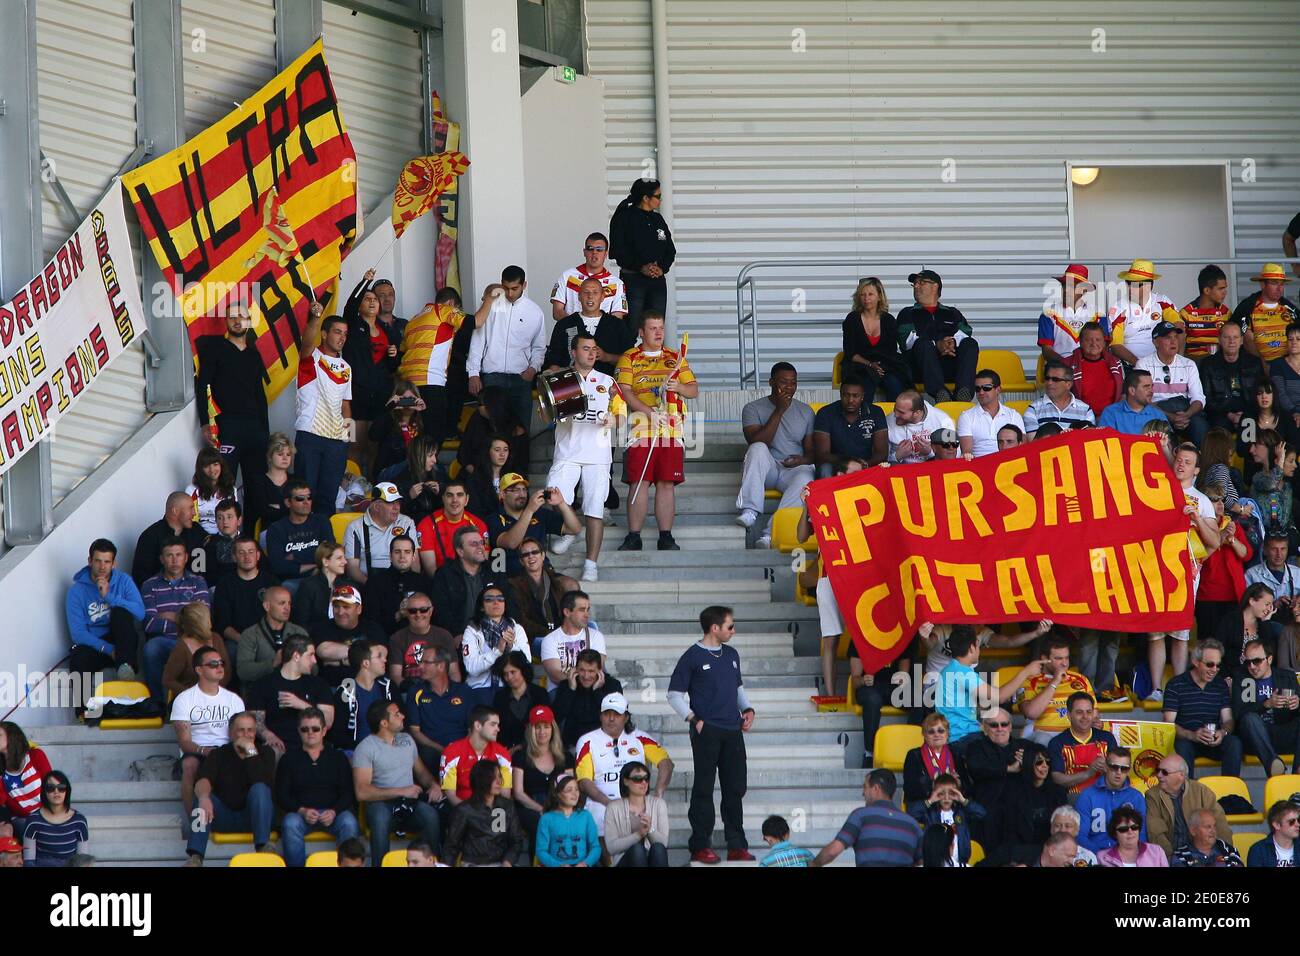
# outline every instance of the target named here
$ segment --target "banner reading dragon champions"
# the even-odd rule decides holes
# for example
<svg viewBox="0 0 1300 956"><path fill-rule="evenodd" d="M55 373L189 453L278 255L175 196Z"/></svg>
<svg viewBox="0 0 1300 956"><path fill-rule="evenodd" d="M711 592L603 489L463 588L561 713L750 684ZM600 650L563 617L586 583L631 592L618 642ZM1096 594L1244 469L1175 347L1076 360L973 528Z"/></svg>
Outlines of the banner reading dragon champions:
<svg viewBox="0 0 1300 956"><path fill-rule="evenodd" d="M357 175L355 154L338 107L324 55L320 40L233 112L180 147L122 177L136 209L146 241L179 300L190 337L224 333L224 307L231 301L244 302L252 315L269 398L295 378L299 340L313 298L321 298L328 312L340 310L324 293L334 288L342 261L357 235ZM265 255L267 243L292 232L301 255ZM267 220L268 210L274 210L279 224Z"/></svg>
<svg viewBox="0 0 1300 956"><path fill-rule="evenodd" d="M107 193L39 273L17 291L11 301L0 304L0 475L32 449L91 386L100 372L146 329L121 192L114 186Z"/></svg>
<svg viewBox="0 0 1300 956"><path fill-rule="evenodd" d="M985 623L1049 619L1059 623L1114 631L1151 632L1189 628L1193 607L1186 498L1154 439L1084 429L981 458L869 469L811 483L808 507L830 583L868 674L886 665L906 648L921 621Z"/></svg>

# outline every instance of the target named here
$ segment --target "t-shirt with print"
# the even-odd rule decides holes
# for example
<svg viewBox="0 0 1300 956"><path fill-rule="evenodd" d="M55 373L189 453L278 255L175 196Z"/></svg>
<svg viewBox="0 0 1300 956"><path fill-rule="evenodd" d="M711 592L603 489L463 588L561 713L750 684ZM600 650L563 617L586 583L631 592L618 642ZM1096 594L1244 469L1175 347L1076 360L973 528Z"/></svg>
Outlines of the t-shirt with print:
<svg viewBox="0 0 1300 956"><path fill-rule="evenodd" d="M677 351L665 347L655 352L646 351L642 345L620 355L616 372L620 390L632 389L638 400L649 407L665 409L667 416L665 423L657 429L655 437L659 442L670 441L680 443L683 438L682 424L686 413L685 401L680 393L663 391L664 382L676 371L675 381L685 384L695 383L696 379L686 359L682 359ZM632 420L631 442L649 439L651 429L640 415Z"/></svg>
<svg viewBox="0 0 1300 956"><path fill-rule="evenodd" d="M348 436L342 413L342 401L352 399L351 366L342 357L328 357L317 347L299 361L297 380L295 429L332 440L347 440Z"/></svg>
<svg viewBox="0 0 1300 956"><path fill-rule="evenodd" d="M440 509L422 519L416 527L419 551L423 553L433 553L436 568L455 558L454 536L461 527L472 526L484 535L485 544L489 535L486 523L479 517L467 511L462 513L462 517L456 521L452 521L446 516L444 511Z"/></svg>
<svg viewBox="0 0 1300 956"><path fill-rule="evenodd" d="M1047 744L1051 771L1072 775L1086 770L1097 757L1105 758L1108 750L1119 746L1111 733L1094 727L1087 741L1080 741L1069 728L1057 735ZM1074 795L1095 784L1100 774L1093 774L1069 790Z"/></svg>
<svg viewBox="0 0 1300 956"><path fill-rule="evenodd" d="M1087 693L1095 698L1095 694L1088 678L1070 669L1058 685L1051 702L1046 709L1032 724L1032 731L1037 732L1049 732L1055 734L1065 730L1069 727L1067 704L1069 697L1075 693ZM1043 693L1051 686L1052 678L1046 675L1039 675L1029 679L1025 685L1024 697L1021 705Z"/></svg>
<svg viewBox="0 0 1300 956"><path fill-rule="evenodd" d="M618 385L612 377L593 369L583 376L580 383L583 394L587 397L587 408L581 415L572 416L555 425L553 461L557 463L608 464L612 461L613 418L626 415L626 407Z"/></svg>
<svg viewBox="0 0 1300 956"><path fill-rule="evenodd" d="M788 457L803 455L803 441L812 434L815 415L810 406L794 398L785 412L769 445L772 456L778 463ZM742 426L764 426L775 412L776 407L770 396L764 396L745 405L742 411Z"/></svg>
<svg viewBox="0 0 1300 956"><path fill-rule="evenodd" d="M560 627L546 635L542 641L540 655L542 661L559 660L561 668L570 669L575 667L578 654L589 647L602 655L606 654L606 643L603 634L594 627L589 627L575 635L568 635Z"/></svg>
<svg viewBox="0 0 1300 956"><path fill-rule="evenodd" d="M206 695L197 684L178 694L172 703L171 722L189 722L191 739L199 747L219 747L229 742L229 718L245 709L244 701L239 695L223 687L219 687L215 695Z"/></svg>
<svg viewBox="0 0 1300 956"><path fill-rule="evenodd" d="M370 734L358 744L354 752L352 762L353 768L370 768L372 772L371 785L383 789L400 789L414 785L414 767L418 752L414 739L407 733L396 733L392 745L385 743L377 734Z"/></svg>

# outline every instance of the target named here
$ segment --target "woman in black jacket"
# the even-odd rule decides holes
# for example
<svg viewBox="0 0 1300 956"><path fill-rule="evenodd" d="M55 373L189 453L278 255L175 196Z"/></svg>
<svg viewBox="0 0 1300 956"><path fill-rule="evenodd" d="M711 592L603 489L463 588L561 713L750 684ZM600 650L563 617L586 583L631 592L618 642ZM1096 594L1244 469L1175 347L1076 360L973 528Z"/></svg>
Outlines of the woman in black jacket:
<svg viewBox="0 0 1300 956"><path fill-rule="evenodd" d="M882 282L874 277L860 279L853 301L853 310L846 317L842 325L843 339L843 359L841 375L848 378L855 374L867 383L868 401L872 400L877 388L883 389L886 401L894 401L900 392L913 387L908 367L899 350L896 319L889 311L888 301Z"/></svg>
<svg viewBox="0 0 1300 956"><path fill-rule="evenodd" d="M477 761L470 772L470 797L452 809L447 837L443 842L444 858L453 865L480 867L511 867L524 848L526 839L511 799L501 799L501 770L494 759Z"/></svg>
<svg viewBox="0 0 1300 956"><path fill-rule="evenodd" d="M442 507L441 488L448 480L445 471L438 462L439 448L438 440L433 435L425 433L417 436L406 447L406 466L385 480L394 482L402 496L402 512L418 524L422 519Z"/></svg>
<svg viewBox="0 0 1300 956"><path fill-rule="evenodd" d="M513 651L497 660L492 669L494 674L504 685L497 690L492 705L501 718L497 742L513 752L523 745L525 728L530 714L536 706L550 706L550 696L547 690L534 683L534 670L528 656L520 651Z"/></svg>
<svg viewBox="0 0 1300 956"><path fill-rule="evenodd" d="M375 274L372 269L367 271L347 301L342 314L347 323L348 335L341 354L351 367L351 409L356 428L356 441L350 452L358 462L371 462L374 450L369 435L370 424L384 412L384 403L391 392L391 379L397 368L397 346L389 342L387 334L377 320L382 306L379 297L370 286Z"/></svg>
<svg viewBox="0 0 1300 956"><path fill-rule="evenodd" d="M638 179L632 184L628 197L615 209L610 222L610 257L618 262L628 301L627 323L630 328L637 328L637 320L642 312L648 309L663 313L667 306L666 276L675 261L676 250L669 227L659 211L662 203L662 187L657 179Z"/></svg>

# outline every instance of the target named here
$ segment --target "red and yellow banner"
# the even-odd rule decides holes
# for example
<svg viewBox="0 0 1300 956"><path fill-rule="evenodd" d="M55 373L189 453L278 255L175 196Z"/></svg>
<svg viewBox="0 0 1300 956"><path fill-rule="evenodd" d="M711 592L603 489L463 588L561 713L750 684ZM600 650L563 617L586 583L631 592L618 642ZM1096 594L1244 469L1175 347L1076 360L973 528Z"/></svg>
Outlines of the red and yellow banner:
<svg viewBox="0 0 1300 956"><path fill-rule="evenodd" d="M1057 623L1117 631L1149 632L1190 628L1193 604L1185 496L1154 439L1098 430L1070 432L987 457L872 469L813 482L808 503L827 575L868 674L886 665L905 650L920 622L989 624L1049 618Z"/></svg>
<svg viewBox="0 0 1300 956"><path fill-rule="evenodd" d="M439 224L439 232L435 255L435 287L440 289L448 286L460 291L457 248L458 232L458 183L454 178L449 187L442 192L433 210ZM442 101L436 90L431 93L431 118L434 152L438 154L457 152L460 145L460 125L454 122L443 112Z"/></svg>
<svg viewBox="0 0 1300 956"><path fill-rule="evenodd" d="M469 168L469 160L463 153L452 152L429 156L416 157L408 162L399 176L394 195L392 214L392 225L395 237L400 237L410 223L434 208L442 194L455 186L456 178Z"/></svg>
<svg viewBox="0 0 1300 956"><path fill-rule="evenodd" d="M249 306L267 374L266 390L271 397L295 378L298 344L312 298L320 298L328 312L339 310L332 300L341 262L358 234L356 157L340 113L320 40L234 111L175 150L123 176L123 183L139 217L144 237L178 300L191 337L224 333L224 305L235 300Z"/></svg>

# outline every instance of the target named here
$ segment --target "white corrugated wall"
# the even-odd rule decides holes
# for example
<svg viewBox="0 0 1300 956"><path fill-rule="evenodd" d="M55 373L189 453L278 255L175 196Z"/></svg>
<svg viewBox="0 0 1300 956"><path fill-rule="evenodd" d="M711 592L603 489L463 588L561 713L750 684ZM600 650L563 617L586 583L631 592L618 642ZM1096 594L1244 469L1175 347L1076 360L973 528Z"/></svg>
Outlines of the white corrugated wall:
<svg viewBox="0 0 1300 956"><path fill-rule="evenodd" d="M1096 2L1083 6L1033 0L939 0L928 4L874 0L667 0L678 324L692 333L692 363L715 380L734 380L736 369L735 277L744 264L760 258L910 256L962 255L1057 256L1063 266L1069 254L1065 161L1233 161L1233 229L1237 256L1277 257L1283 229L1300 204L1300 5L1288 2ZM606 83L606 135L611 209L655 152L650 0L587 0L588 70ZM792 357L810 377L826 377L857 276L879 273L897 306L909 296L904 269L863 266L764 275L760 285L762 363ZM944 297L964 310L985 345L1035 353L1033 325L1041 303L1040 284L1010 267L976 272L950 267ZM1256 180L1243 183L1239 164L1253 158ZM941 181L946 158L955 161L956 182ZM1097 28L1105 31L1105 52L1094 52ZM799 289L806 298L806 313L792 311ZM1169 291L1185 301L1195 290Z"/></svg>
<svg viewBox="0 0 1300 956"><path fill-rule="evenodd" d="M365 217L390 215L391 209L379 206L394 190L398 175L407 161L422 153L423 101L423 75L419 32L328 2L323 4L324 38L328 63L342 115L358 158L359 202Z"/></svg>
<svg viewBox="0 0 1300 956"><path fill-rule="evenodd" d="M83 215L96 202L136 145L132 0L42 0L37 5L38 110L41 147L53 171ZM145 376L143 350L134 344L98 376L93 386L57 425L51 443L53 503L57 504L149 418L144 405ZM43 252L51 255L78 224L57 200L51 184L42 191Z"/></svg>
<svg viewBox="0 0 1300 956"><path fill-rule="evenodd" d="M182 28L186 137L192 137L230 112L246 97L277 75L275 9L273 0L182 0Z"/></svg>

